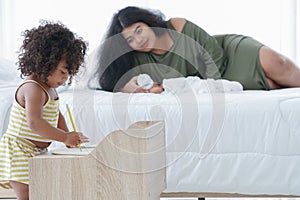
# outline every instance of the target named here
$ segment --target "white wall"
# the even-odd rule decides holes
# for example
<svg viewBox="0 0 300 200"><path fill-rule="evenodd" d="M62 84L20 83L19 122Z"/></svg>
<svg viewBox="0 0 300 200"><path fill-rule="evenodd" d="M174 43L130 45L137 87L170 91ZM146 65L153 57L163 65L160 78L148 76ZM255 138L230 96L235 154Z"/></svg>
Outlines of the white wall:
<svg viewBox="0 0 300 200"><path fill-rule="evenodd" d="M133 5L152 8L161 10L165 14L167 18L174 17L183 17L196 23L211 34L230 33L236 33L249 35L257 39L263 43L289 56L294 60L296 59L296 45L295 16L296 11L295 7L297 0L108 0L104 4L102 0L14 0L0 0L1 19L0 22L0 57L16 60L17 56L16 52L20 46L22 41L21 32L38 25L40 19L58 20L67 25L70 29L89 41L89 52L91 52L100 42L112 15L118 10L126 6Z"/></svg>

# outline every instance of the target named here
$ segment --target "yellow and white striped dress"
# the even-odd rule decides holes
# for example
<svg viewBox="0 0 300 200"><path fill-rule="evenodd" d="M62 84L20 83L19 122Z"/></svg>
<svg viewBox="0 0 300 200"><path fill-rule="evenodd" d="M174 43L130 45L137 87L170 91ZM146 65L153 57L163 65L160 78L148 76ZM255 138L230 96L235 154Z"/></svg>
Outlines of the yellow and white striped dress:
<svg viewBox="0 0 300 200"><path fill-rule="evenodd" d="M10 188L9 180L17 181L28 184L29 179L28 176L28 159L32 157L36 156L48 150L45 147L44 149L36 147L33 143L27 140L28 139L43 142L50 142L52 141L37 134L31 131L29 127L26 119L25 110L15 99L12 106L8 127L6 132L1 139L0 144L0 186L6 188ZM21 83L33 82L37 84L45 91L48 96L48 100L43 107L43 118L49 122L52 126L57 127L59 114L59 104L58 100L51 100L50 96L46 90L38 83L36 81L28 80Z"/></svg>

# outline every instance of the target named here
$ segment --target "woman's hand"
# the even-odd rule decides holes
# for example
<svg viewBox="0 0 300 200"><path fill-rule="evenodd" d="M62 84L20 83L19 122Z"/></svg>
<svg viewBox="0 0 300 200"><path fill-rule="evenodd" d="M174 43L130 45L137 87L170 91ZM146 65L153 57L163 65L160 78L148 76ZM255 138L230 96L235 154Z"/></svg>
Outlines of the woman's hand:
<svg viewBox="0 0 300 200"><path fill-rule="evenodd" d="M137 84L137 80L138 76L134 76L129 82L125 84L125 86L119 91L126 93L147 93L150 92L146 89L142 87L141 87Z"/></svg>

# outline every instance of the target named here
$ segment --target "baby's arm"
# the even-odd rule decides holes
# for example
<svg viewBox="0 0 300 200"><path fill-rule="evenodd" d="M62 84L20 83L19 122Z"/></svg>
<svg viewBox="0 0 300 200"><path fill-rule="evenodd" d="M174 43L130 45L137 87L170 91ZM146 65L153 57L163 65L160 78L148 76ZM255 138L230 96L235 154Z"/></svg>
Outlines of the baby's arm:
<svg viewBox="0 0 300 200"><path fill-rule="evenodd" d="M158 83L154 82L153 87L149 89L149 92L152 93L160 94L161 93L165 90L164 89L161 84L160 86Z"/></svg>

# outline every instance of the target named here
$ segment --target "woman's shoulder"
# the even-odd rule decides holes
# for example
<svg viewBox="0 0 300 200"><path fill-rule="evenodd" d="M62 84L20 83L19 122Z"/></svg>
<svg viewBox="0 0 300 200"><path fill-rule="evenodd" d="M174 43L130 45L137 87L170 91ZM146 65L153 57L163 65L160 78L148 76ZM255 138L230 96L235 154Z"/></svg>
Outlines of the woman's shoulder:
<svg viewBox="0 0 300 200"><path fill-rule="evenodd" d="M169 24L171 24L176 31L182 33L186 34L191 36L191 34L207 34L206 31L199 26L193 22L189 20L182 18L172 18L169 20Z"/></svg>
<svg viewBox="0 0 300 200"><path fill-rule="evenodd" d="M182 18L172 18L171 17L170 22L177 32L182 32L183 29L187 21L186 19Z"/></svg>

